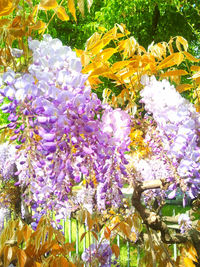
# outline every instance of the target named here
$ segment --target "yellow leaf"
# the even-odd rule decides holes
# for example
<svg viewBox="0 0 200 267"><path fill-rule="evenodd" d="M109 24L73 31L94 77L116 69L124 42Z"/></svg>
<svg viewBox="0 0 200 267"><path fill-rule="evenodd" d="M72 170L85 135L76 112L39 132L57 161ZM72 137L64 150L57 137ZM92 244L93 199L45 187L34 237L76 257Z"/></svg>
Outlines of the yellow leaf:
<svg viewBox="0 0 200 267"><path fill-rule="evenodd" d="M111 248L113 253L115 254L116 258L118 258L120 254L120 250L118 246L119 245L113 244Z"/></svg>
<svg viewBox="0 0 200 267"><path fill-rule="evenodd" d="M119 61L113 64L111 68L112 72L115 72L123 68L132 62L128 61L130 60L126 60L122 61Z"/></svg>
<svg viewBox="0 0 200 267"><path fill-rule="evenodd" d="M104 38L110 37L115 38L117 35L117 27L116 24L113 28L106 33L105 32Z"/></svg>
<svg viewBox="0 0 200 267"><path fill-rule="evenodd" d="M107 37L105 38L103 37L100 41L95 44L91 50L91 52L93 55L97 55L100 51L101 50L112 40L113 40L113 39L112 35L111 37Z"/></svg>
<svg viewBox="0 0 200 267"><path fill-rule="evenodd" d="M31 26L29 26L29 29L34 30L41 30L45 29L46 25L43 21L39 20L41 21L37 21L37 23L35 25Z"/></svg>
<svg viewBox="0 0 200 267"><path fill-rule="evenodd" d="M94 221L93 221L90 213L88 211L87 213L87 217L86 220L87 218L87 223L89 231L91 230L94 224Z"/></svg>
<svg viewBox="0 0 200 267"><path fill-rule="evenodd" d="M138 46L137 42L134 37L131 37L127 39L125 43L124 51L123 54L125 58L127 56L130 57L135 53L136 49Z"/></svg>
<svg viewBox="0 0 200 267"><path fill-rule="evenodd" d="M183 70L174 70L172 71L168 71L164 73L163 73L159 76L161 77L176 76L188 75L187 74L189 73L187 71Z"/></svg>
<svg viewBox="0 0 200 267"><path fill-rule="evenodd" d="M26 254L23 250L19 249L18 248L17 258L18 256L19 267L24 267L27 259L27 255Z"/></svg>
<svg viewBox="0 0 200 267"><path fill-rule="evenodd" d="M168 47L170 54L173 54L174 52L172 42L173 44L173 39L170 39L169 44L168 42Z"/></svg>
<svg viewBox="0 0 200 267"><path fill-rule="evenodd" d="M185 267L195 267L195 265L192 260L187 257L184 257L184 261Z"/></svg>
<svg viewBox="0 0 200 267"><path fill-rule="evenodd" d="M177 86L176 89L179 93L181 93L188 90L192 88L192 85L188 84L181 84Z"/></svg>
<svg viewBox="0 0 200 267"><path fill-rule="evenodd" d="M8 262L10 262L12 258L13 253L12 248L13 247L9 247L8 250L7 254L7 258Z"/></svg>
<svg viewBox="0 0 200 267"><path fill-rule="evenodd" d="M180 36L177 36L176 41L176 45L179 51L182 51L181 46L182 44L184 49L186 52L188 48L188 44L187 40Z"/></svg>
<svg viewBox="0 0 200 267"><path fill-rule="evenodd" d="M80 241L81 242L87 233L88 232L84 232L81 236Z"/></svg>
<svg viewBox="0 0 200 267"><path fill-rule="evenodd" d="M92 76L98 75L98 76L103 74L103 73L107 72L109 68L105 66L97 68L89 75Z"/></svg>
<svg viewBox="0 0 200 267"><path fill-rule="evenodd" d="M75 21L77 21L76 16L76 12L74 0L68 0L68 8L73 17L74 17Z"/></svg>
<svg viewBox="0 0 200 267"><path fill-rule="evenodd" d="M108 49L104 49L100 54L99 53L96 59L97 60L101 60L105 61L109 59L113 54L117 52L118 51L114 48L106 48Z"/></svg>
<svg viewBox="0 0 200 267"><path fill-rule="evenodd" d="M102 81L97 77L90 77L88 78L89 82L89 83L93 89L96 89L98 86L97 85L102 83Z"/></svg>
<svg viewBox="0 0 200 267"><path fill-rule="evenodd" d="M99 26L98 29L99 31L104 32L106 31L106 28L101 26Z"/></svg>
<svg viewBox="0 0 200 267"><path fill-rule="evenodd" d="M98 63L91 63L85 67L82 71L82 73L88 73L88 72L96 69L102 65L102 63L100 62L96 62Z"/></svg>
<svg viewBox="0 0 200 267"><path fill-rule="evenodd" d="M2 27L9 24L10 20L8 19L0 19L0 27Z"/></svg>
<svg viewBox="0 0 200 267"><path fill-rule="evenodd" d="M98 241L98 237L96 233L93 231L91 231L92 234L97 241Z"/></svg>
<svg viewBox="0 0 200 267"><path fill-rule="evenodd" d="M11 26L9 27L19 27L21 22L21 16L16 16L13 20Z"/></svg>
<svg viewBox="0 0 200 267"><path fill-rule="evenodd" d="M109 239L111 234L111 230L106 226L105 225L104 234L105 238L108 239Z"/></svg>
<svg viewBox="0 0 200 267"><path fill-rule="evenodd" d="M186 256L192 260L192 261L197 262L197 253L195 248L191 245L190 244L189 248L186 248Z"/></svg>
<svg viewBox="0 0 200 267"><path fill-rule="evenodd" d="M0 0L0 16L4 16L8 15L13 11L15 7L14 2L13 0Z"/></svg>
<svg viewBox="0 0 200 267"><path fill-rule="evenodd" d="M63 267L66 266L66 267L69 266L69 261L68 263L67 259L62 256L62 257L59 258L59 264L61 265L58 265L62 267L63 265Z"/></svg>
<svg viewBox="0 0 200 267"><path fill-rule="evenodd" d="M190 71L200 71L200 66L196 66L194 65L193 66L192 65L190 69L192 70Z"/></svg>
<svg viewBox="0 0 200 267"><path fill-rule="evenodd" d="M68 21L69 19L69 17L66 12L64 7L60 6L59 8L55 9L55 11L59 19L63 21Z"/></svg>
<svg viewBox="0 0 200 267"><path fill-rule="evenodd" d="M40 3L40 9L48 10L55 9L58 5L57 1L55 0L41 0Z"/></svg>
<svg viewBox="0 0 200 267"><path fill-rule="evenodd" d="M28 242L29 239L32 233L32 229L27 225L25 225L23 229L23 235L26 242Z"/></svg>
<svg viewBox="0 0 200 267"><path fill-rule="evenodd" d="M96 32L87 40L86 45L86 49L88 50L92 49L101 38L102 35L97 32Z"/></svg>
<svg viewBox="0 0 200 267"><path fill-rule="evenodd" d="M187 59L191 61L198 62L200 61L200 59L198 59L193 56L189 53L185 51L183 52Z"/></svg>
<svg viewBox="0 0 200 267"><path fill-rule="evenodd" d="M77 4L80 11L83 17L84 15L84 0L77 0Z"/></svg>
<svg viewBox="0 0 200 267"><path fill-rule="evenodd" d="M169 56L162 61L161 62L158 66L157 68L158 70L170 67L176 65L180 65L180 64L183 60L184 59L184 55L180 52L176 52L178 53L174 53Z"/></svg>

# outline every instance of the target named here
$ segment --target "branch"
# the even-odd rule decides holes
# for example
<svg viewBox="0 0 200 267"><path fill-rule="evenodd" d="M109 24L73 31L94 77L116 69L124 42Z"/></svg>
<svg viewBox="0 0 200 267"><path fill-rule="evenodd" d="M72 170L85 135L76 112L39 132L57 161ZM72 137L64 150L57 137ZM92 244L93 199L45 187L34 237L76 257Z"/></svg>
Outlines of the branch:
<svg viewBox="0 0 200 267"><path fill-rule="evenodd" d="M163 242L169 244L180 243L184 243L191 239L189 235L187 234L181 234L177 233L173 235L170 233L167 224L162 221L160 217L154 212L149 211L146 207L142 205L141 200L141 196L142 192L148 189L160 188L164 188L166 186L166 182L165 182L161 180L155 180L155 181L140 183L142 182L136 182L135 185L132 197L132 204L136 209L139 213L142 218L144 223L152 229L157 230L161 232L161 238Z"/></svg>

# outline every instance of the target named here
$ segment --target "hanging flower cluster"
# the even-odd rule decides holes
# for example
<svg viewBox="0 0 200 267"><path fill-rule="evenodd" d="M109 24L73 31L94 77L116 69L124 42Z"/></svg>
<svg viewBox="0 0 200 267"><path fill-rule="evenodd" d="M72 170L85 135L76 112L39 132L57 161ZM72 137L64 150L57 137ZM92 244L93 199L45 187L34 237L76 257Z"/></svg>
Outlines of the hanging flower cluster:
<svg viewBox="0 0 200 267"><path fill-rule="evenodd" d="M172 184L169 189L171 190L170 196L171 198L175 197L178 187L180 187L184 194L188 194L191 199L197 196L200 190L200 161L199 133L200 125L200 117L191 103L180 95L172 85L167 80L157 81L154 76L149 79L147 77L143 77L143 81L145 86L141 93L141 102L145 104L145 109L150 115L151 113L157 127L149 127L148 132L145 139L151 149L152 152L163 165L162 172L167 170L168 174L163 175L163 178L167 178ZM144 175L153 178L151 171L153 167L148 167ZM160 171L156 170L156 177ZM150 165L152 165L152 160L149 161ZM170 168L173 171L169 171Z"/></svg>
<svg viewBox="0 0 200 267"><path fill-rule="evenodd" d="M14 132L10 139L19 143L15 146L19 151L16 163L18 169L19 183L26 188L24 196L28 204L31 204L35 212L35 216L37 220L45 210L36 212L42 208L53 209L64 216L70 211L73 187L84 179L87 190L96 188L96 193L93 200L99 209L103 209L108 205L119 205L121 201L121 188L123 184L123 175L126 175L125 166L127 162L123 154L129 147L130 118L127 113L119 109L114 110L106 105L102 105L96 94L92 93L90 87L85 86L86 76L81 73L82 66L80 61L69 47L63 46L60 40L52 39L49 35L45 35L43 41L29 40L29 46L33 54L33 61L29 68L27 73L16 73L11 70L3 74L1 82L2 86L1 92L2 98L6 97L11 101L1 107L2 111L10 114L8 127Z"/></svg>

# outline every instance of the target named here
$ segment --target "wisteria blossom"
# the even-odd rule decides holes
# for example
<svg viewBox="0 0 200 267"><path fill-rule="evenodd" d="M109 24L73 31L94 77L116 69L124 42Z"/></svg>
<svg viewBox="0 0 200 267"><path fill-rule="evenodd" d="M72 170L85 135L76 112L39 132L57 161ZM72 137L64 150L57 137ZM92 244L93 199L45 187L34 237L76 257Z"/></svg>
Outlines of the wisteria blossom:
<svg viewBox="0 0 200 267"><path fill-rule="evenodd" d="M98 266L105 267L110 267L112 263L111 257L112 255L112 250L109 243L105 241L101 242L103 243L97 244L91 244L90 247L85 250L82 255L82 259L86 264L86 266L90 266L91 263L95 264L96 261L96 264L101 264Z"/></svg>
<svg viewBox="0 0 200 267"><path fill-rule="evenodd" d="M172 173L169 171L168 180L174 183L170 187L171 197L175 197L177 189L179 186L183 192L193 198L198 195L200 188L200 154L199 139L200 117L196 111L192 103L191 103L180 95L172 85L166 80L158 81L153 77L149 78L143 77L142 82L145 82L145 86L141 93L141 101L144 105L145 110L150 114L151 114L156 124L156 127L150 127L146 135L146 139L152 151L152 153L162 160L165 153L168 159L165 164L170 164L172 170L176 170Z"/></svg>
<svg viewBox="0 0 200 267"><path fill-rule="evenodd" d="M122 196L121 189L123 185L122 178L126 175L125 166L127 162L123 153L128 150L130 126L130 117L126 112L119 109L114 110L107 105L103 105L97 97L85 83L87 76L81 73L82 66L80 60L70 47L63 46L60 40L52 39L49 35L45 35L42 41L29 39L29 46L33 54L33 61L29 68L27 73L22 74L16 73L11 70L3 74L1 95L9 99L10 103L4 104L1 108L4 113L10 113L8 127L14 131L10 139L17 142L18 155L17 166L20 185L26 188L23 196L32 207L35 212L35 218L40 217L38 210L42 209L44 214L47 208L54 209L60 218L60 213L65 214L64 209L69 212L83 202L84 197L70 206L65 203L70 199L73 203L74 186L84 180L85 187L89 190L95 190L95 195L91 200L100 209L104 209L109 205L120 206ZM87 203L89 211L93 207L91 203Z"/></svg>
<svg viewBox="0 0 200 267"><path fill-rule="evenodd" d="M178 223L179 224L181 233L185 233L186 232L192 227L192 223L190 217L186 214L181 214L180 216L179 214Z"/></svg>

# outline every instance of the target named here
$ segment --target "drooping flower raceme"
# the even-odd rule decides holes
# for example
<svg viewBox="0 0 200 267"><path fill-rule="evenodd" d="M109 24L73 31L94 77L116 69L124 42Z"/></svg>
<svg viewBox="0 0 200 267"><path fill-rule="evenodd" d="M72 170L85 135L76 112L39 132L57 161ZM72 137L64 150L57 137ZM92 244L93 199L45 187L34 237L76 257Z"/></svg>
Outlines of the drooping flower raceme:
<svg viewBox="0 0 200 267"><path fill-rule="evenodd" d="M192 227L192 223L188 215L186 214L181 214L178 219L178 225L179 223L181 233L185 233L186 232Z"/></svg>
<svg viewBox="0 0 200 267"><path fill-rule="evenodd" d="M93 263L92 265L96 263L98 266L105 267L110 267L112 262L111 259L112 254L112 250L109 243L107 242L103 242L99 244L91 244L90 247L85 250L82 255L82 259L86 264L86 266L90 266L92 262Z"/></svg>
<svg viewBox="0 0 200 267"><path fill-rule="evenodd" d="M7 181L13 177L16 171L15 166L15 158L16 150L14 146L8 144L10 143L6 142L0 145L0 175L2 179L7 180Z"/></svg>
<svg viewBox="0 0 200 267"><path fill-rule="evenodd" d="M121 200L122 176L126 174L124 166L127 162L124 156L129 144L130 118L127 113L119 109L115 110L106 105L102 105L96 94L92 93L90 87L85 86L86 76L81 73L81 62L70 48L62 45L61 41L57 39L52 39L49 35L45 35L43 41L29 40L29 46L33 54L33 62L29 67L28 72L23 74L15 73L11 70L3 74L2 96L9 99L10 103L2 106L3 112L10 113L8 126L14 131L11 140L20 142L15 148L19 149L17 165L19 178L19 183L27 188L23 196L35 211L35 217L39 216L38 208L42 207L44 213L46 208L53 209L58 213L62 211L63 216L70 211L68 199L73 199L73 187L84 178L87 189L96 188L94 198L99 209L104 208L108 205L119 205ZM74 205L79 205L78 199Z"/></svg>
<svg viewBox="0 0 200 267"><path fill-rule="evenodd" d="M147 134L146 139L153 153L158 156L163 157L163 153L166 153L169 163L176 172L173 176L169 175L169 181L173 182L170 188L171 192L171 196L175 196L177 188L179 185L183 192L188 194L192 199L199 193L200 187L200 176L199 172L200 168L200 156L199 137L200 117L191 103L180 95L172 85L167 80L157 81L154 76L149 79L146 79L146 83L144 88L141 92L142 101L141 102L145 104L145 110L151 114L157 125L156 129L152 128L149 129L149 134Z"/></svg>

